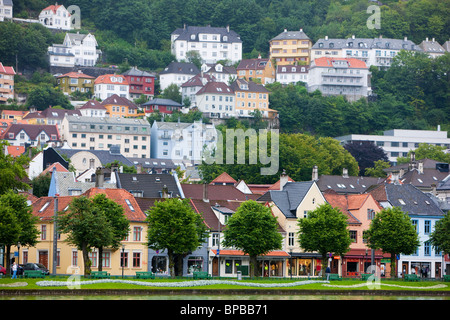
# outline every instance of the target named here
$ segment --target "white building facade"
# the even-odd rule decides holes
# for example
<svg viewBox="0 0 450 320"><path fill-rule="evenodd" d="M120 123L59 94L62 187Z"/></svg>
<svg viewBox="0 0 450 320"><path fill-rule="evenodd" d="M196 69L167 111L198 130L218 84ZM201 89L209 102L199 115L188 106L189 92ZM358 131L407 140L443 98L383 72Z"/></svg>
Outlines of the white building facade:
<svg viewBox="0 0 450 320"><path fill-rule="evenodd" d="M198 91L196 95L196 105L198 109L202 112L209 118L228 118L236 116L236 106L235 93L229 86L222 82L210 81L203 86L203 88Z"/></svg>
<svg viewBox="0 0 450 320"><path fill-rule="evenodd" d="M207 63L215 63L220 60L230 60L234 64L242 59L242 41L237 33L231 30L228 25L226 28L211 27L209 26L204 27L184 26L184 28L176 29L171 35L171 50L178 61L187 60L187 52L192 51L198 53L203 61Z"/></svg>
<svg viewBox="0 0 450 320"><path fill-rule="evenodd" d="M280 65L282 66L277 66L276 81L280 83L285 85L290 84L295 84L298 82L302 82L307 83L308 81L309 66L305 65Z"/></svg>
<svg viewBox="0 0 450 320"><path fill-rule="evenodd" d="M72 29L71 16L67 9L62 5L54 4L56 5L51 5L42 10L39 16L39 22L47 28L51 29L70 30Z"/></svg>
<svg viewBox="0 0 450 320"><path fill-rule="evenodd" d="M126 99L130 99L129 89L129 85L126 79L123 75L111 74L106 74L100 76L95 79L94 86L94 93L95 97L104 100L110 97L115 94Z"/></svg>
<svg viewBox="0 0 450 320"><path fill-rule="evenodd" d="M94 35L90 34L82 34L78 33L66 33L66 35L63 44L54 44L48 48L48 53L50 61L50 66L61 66L65 67L84 66L95 66L100 56L101 51L97 49L98 44Z"/></svg>
<svg viewBox="0 0 450 320"><path fill-rule="evenodd" d="M0 0L0 21L4 21L6 19L12 19L13 17L13 4L12 0Z"/></svg>

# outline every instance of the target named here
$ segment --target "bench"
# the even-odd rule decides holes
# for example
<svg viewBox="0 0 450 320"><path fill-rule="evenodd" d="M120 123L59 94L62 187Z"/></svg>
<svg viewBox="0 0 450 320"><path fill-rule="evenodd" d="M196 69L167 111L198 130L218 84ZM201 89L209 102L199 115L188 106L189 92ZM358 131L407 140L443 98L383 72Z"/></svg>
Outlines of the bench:
<svg viewBox="0 0 450 320"><path fill-rule="evenodd" d="M45 274L42 271L38 270L24 270L24 278L45 278Z"/></svg>
<svg viewBox="0 0 450 320"><path fill-rule="evenodd" d="M450 275L445 275L443 276L444 282L450 282Z"/></svg>
<svg viewBox="0 0 450 320"><path fill-rule="evenodd" d="M208 272L198 271L199 272L194 272L193 275L193 279L211 279L211 275L208 274Z"/></svg>
<svg viewBox="0 0 450 320"><path fill-rule="evenodd" d="M419 281L419 277L415 274L405 274L404 280L407 281Z"/></svg>
<svg viewBox="0 0 450 320"><path fill-rule="evenodd" d="M329 280L342 280L342 277L339 276L339 274L334 274L330 273L328 279ZM327 275L326 273L324 278L325 280L327 279Z"/></svg>
<svg viewBox="0 0 450 320"><path fill-rule="evenodd" d="M374 278L377 279L379 278L377 277L373 274L361 274L361 280L367 280L372 276L376 277Z"/></svg>
<svg viewBox="0 0 450 320"><path fill-rule="evenodd" d="M152 272L136 272L135 277L137 279L155 279L155 274Z"/></svg>
<svg viewBox="0 0 450 320"><path fill-rule="evenodd" d="M92 271L90 277L94 279L101 279L110 278L110 274L105 271Z"/></svg>

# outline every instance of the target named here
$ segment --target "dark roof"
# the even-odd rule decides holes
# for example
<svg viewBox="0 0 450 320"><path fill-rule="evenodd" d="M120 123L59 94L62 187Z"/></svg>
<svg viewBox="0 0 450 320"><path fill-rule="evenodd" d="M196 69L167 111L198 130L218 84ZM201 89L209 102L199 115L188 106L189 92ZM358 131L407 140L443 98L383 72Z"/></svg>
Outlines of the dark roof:
<svg viewBox="0 0 450 320"><path fill-rule="evenodd" d="M125 97L121 97L116 94L114 94L104 100L103 100L102 104L103 106L112 104L110 105L128 106L128 107L133 109L137 109L137 106L132 102L126 98Z"/></svg>
<svg viewBox="0 0 450 320"><path fill-rule="evenodd" d="M44 131L50 138L52 135L56 135L58 141L59 137L60 139L60 135L56 125L52 125L30 124L16 124L12 123L5 131L3 134L3 139L9 139L8 137L9 133L14 133L14 139L16 138L17 134L19 134L22 130L29 136L30 140L37 140L38 136Z"/></svg>
<svg viewBox="0 0 450 320"><path fill-rule="evenodd" d="M302 29L301 29L298 31L287 31L285 28L285 31L281 33L274 38L269 41L278 40L282 40L299 39L310 40L310 38L304 33Z"/></svg>
<svg viewBox="0 0 450 320"><path fill-rule="evenodd" d="M182 107L182 104L179 103L170 99L155 98L142 104L142 106L148 106L152 105L163 106L167 106Z"/></svg>
<svg viewBox="0 0 450 320"><path fill-rule="evenodd" d="M127 166L134 166L134 164L124 156L120 153L120 149L116 151L112 148L111 150L90 150L74 149L56 148L52 148L61 155L65 155L70 158L74 155L79 152L89 152L93 154L98 157L102 164L103 165L114 162L116 160Z"/></svg>
<svg viewBox="0 0 450 320"><path fill-rule="evenodd" d="M199 42L199 34L220 34L220 41L226 43L231 43L242 42L239 35L235 31L231 30L227 27L228 28L220 27L214 27L208 26L204 27L192 26L187 26L184 28L179 28L175 30L172 34L177 34L179 35L176 40L185 40L191 42ZM191 38L193 34L194 38ZM228 38L223 38L226 36Z"/></svg>
<svg viewBox="0 0 450 320"><path fill-rule="evenodd" d="M260 201L273 201L274 203L287 218L296 218L296 212L297 208L312 186L315 181L305 181L301 182L288 182L284 185L283 190L270 190L256 200Z"/></svg>
<svg viewBox="0 0 450 320"><path fill-rule="evenodd" d="M118 185L122 188L132 193L135 192L142 192L142 196L148 198L162 198L162 193L163 187L167 187L170 197L182 197L182 194L178 188L177 182L174 176L170 174L146 174L118 173Z"/></svg>
<svg viewBox="0 0 450 320"><path fill-rule="evenodd" d="M132 67L131 69L127 71L122 73L122 75L127 76L147 77L151 77L155 78L155 75L152 74L148 72L140 70L136 67Z"/></svg>
<svg viewBox="0 0 450 320"><path fill-rule="evenodd" d="M414 186L410 184L385 184L384 187L386 193L387 199L392 206L399 207L403 210L402 211L411 215L437 216L441 216L445 213L423 192Z"/></svg>
<svg viewBox="0 0 450 320"><path fill-rule="evenodd" d="M243 79L236 79L230 86L231 89L235 92L239 91L254 92L265 93L269 93L269 90L264 87L266 86L259 84L255 83L252 81L247 81ZM247 85L247 89L244 89L240 88L241 84Z"/></svg>
<svg viewBox="0 0 450 320"><path fill-rule="evenodd" d="M100 109L105 110L105 108L99 101L95 100L89 100L81 107L78 109Z"/></svg>
<svg viewBox="0 0 450 320"><path fill-rule="evenodd" d="M357 194L364 193L370 186L382 183L386 179L380 178L357 176L345 176L347 177L336 175L321 175L318 179L317 184L321 192L331 189L341 194L345 193L350 194Z"/></svg>
<svg viewBox="0 0 450 320"><path fill-rule="evenodd" d="M222 82L218 82L213 81L206 83L197 93L197 95L208 93L217 94L221 94L234 95L234 91L226 84Z"/></svg>
<svg viewBox="0 0 450 320"><path fill-rule="evenodd" d="M259 197L259 195L245 194L233 185L219 185L197 184L181 184L185 197L186 198L199 199L203 199L204 191L206 192L206 198L211 201L226 200L230 200L245 201L250 199L255 200Z"/></svg>
<svg viewBox="0 0 450 320"><path fill-rule="evenodd" d="M55 108L48 108L40 112L31 112L24 117L23 119L37 118L58 119L62 120L67 115L77 115L81 116L81 112L78 110L71 110Z"/></svg>
<svg viewBox="0 0 450 320"><path fill-rule="evenodd" d="M249 70L254 70L258 69L260 70L264 70L269 60L268 58L262 59L247 59L241 60L241 61L236 69L239 70L244 70L242 69Z"/></svg>
<svg viewBox="0 0 450 320"><path fill-rule="evenodd" d="M159 74L169 74L173 73L178 74L184 74L195 75L199 73L200 73L200 71L196 65L192 63L176 62L172 62Z"/></svg>
<svg viewBox="0 0 450 320"><path fill-rule="evenodd" d="M200 73L191 78L181 85L181 87L193 87L197 86L201 87L205 84L203 84L203 79L207 80L205 81L207 82L216 80L214 76L211 75L206 73Z"/></svg>
<svg viewBox="0 0 450 320"><path fill-rule="evenodd" d="M280 73L308 73L309 69L309 65L278 65L277 68L277 74ZM303 68L303 72L302 70Z"/></svg>
<svg viewBox="0 0 450 320"><path fill-rule="evenodd" d="M437 190L450 190L450 178L447 178L440 182L437 186Z"/></svg>

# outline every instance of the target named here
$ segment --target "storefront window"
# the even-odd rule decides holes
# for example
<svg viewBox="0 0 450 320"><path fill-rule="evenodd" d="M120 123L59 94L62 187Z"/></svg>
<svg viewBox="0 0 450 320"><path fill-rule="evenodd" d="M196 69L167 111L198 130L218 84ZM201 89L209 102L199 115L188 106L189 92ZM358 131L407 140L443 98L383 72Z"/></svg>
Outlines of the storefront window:
<svg viewBox="0 0 450 320"><path fill-rule="evenodd" d="M162 273L167 274L167 257L159 256L154 256L152 259L152 272L155 273Z"/></svg>
<svg viewBox="0 0 450 320"><path fill-rule="evenodd" d="M311 273L311 266L312 260L310 259L299 259L298 262L298 275L310 275Z"/></svg>
<svg viewBox="0 0 450 320"><path fill-rule="evenodd" d="M233 261L231 260L225 260L225 272L226 274L230 274L232 273L233 265Z"/></svg>
<svg viewBox="0 0 450 320"><path fill-rule="evenodd" d="M203 259L202 257L194 256L190 256L188 259L188 274L193 274L193 272L202 271Z"/></svg>

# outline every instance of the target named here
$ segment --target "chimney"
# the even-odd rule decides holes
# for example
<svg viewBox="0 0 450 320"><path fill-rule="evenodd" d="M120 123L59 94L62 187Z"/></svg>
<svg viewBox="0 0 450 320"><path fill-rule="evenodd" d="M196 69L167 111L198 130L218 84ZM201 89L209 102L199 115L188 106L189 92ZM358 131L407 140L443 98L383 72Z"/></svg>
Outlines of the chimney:
<svg viewBox="0 0 450 320"><path fill-rule="evenodd" d="M288 181L288 174L287 176L286 172L284 168L283 171L280 177L280 190L281 192Z"/></svg>
<svg viewBox="0 0 450 320"><path fill-rule="evenodd" d="M312 175L312 181L317 181L318 179L318 166L316 165L313 166Z"/></svg>
<svg viewBox="0 0 450 320"><path fill-rule="evenodd" d="M418 172L419 174L423 174L424 173L423 168L423 162L419 162L418 165Z"/></svg>
<svg viewBox="0 0 450 320"><path fill-rule="evenodd" d="M437 196L436 184L431 184L431 190L432 188L431 193L432 195Z"/></svg>
<svg viewBox="0 0 450 320"><path fill-rule="evenodd" d="M328 36L325 36L325 40L328 40Z"/></svg>
<svg viewBox="0 0 450 320"><path fill-rule="evenodd" d="M349 178L348 171L348 169L347 168L343 168L343 178Z"/></svg>
<svg viewBox="0 0 450 320"><path fill-rule="evenodd" d="M103 169L104 168L98 167L96 171L96 176L95 187L98 188L103 188L104 186L104 176Z"/></svg>
<svg viewBox="0 0 450 320"><path fill-rule="evenodd" d="M355 35L352 35L352 39L355 39Z"/></svg>
<svg viewBox="0 0 450 320"><path fill-rule="evenodd" d="M169 198L169 193L168 188L165 184L162 189L162 193L161 197L165 199L165 198Z"/></svg>
<svg viewBox="0 0 450 320"><path fill-rule="evenodd" d="M203 185L203 200L206 202L210 201L208 199L208 186L205 182Z"/></svg>
<svg viewBox="0 0 450 320"><path fill-rule="evenodd" d="M137 174L141 174L142 172L142 163L141 165L140 163L136 165Z"/></svg>
<svg viewBox="0 0 450 320"><path fill-rule="evenodd" d="M300 28L300 32L303 32L303 30L304 29Z"/></svg>
<svg viewBox="0 0 450 320"><path fill-rule="evenodd" d="M428 42L429 40L429 38L427 36L425 41Z"/></svg>
<svg viewBox="0 0 450 320"><path fill-rule="evenodd" d="M408 40L407 37L404 37L404 41L407 41Z"/></svg>
<svg viewBox="0 0 450 320"><path fill-rule="evenodd" d="M284 29L284 32L287 32L287 29Z"/></svg>
<svg viewBox="0 0 450 320"><path fill-rule="evenodd" d="M226 28L228 33L230 32L230 28L228 24Z"/></svg>

